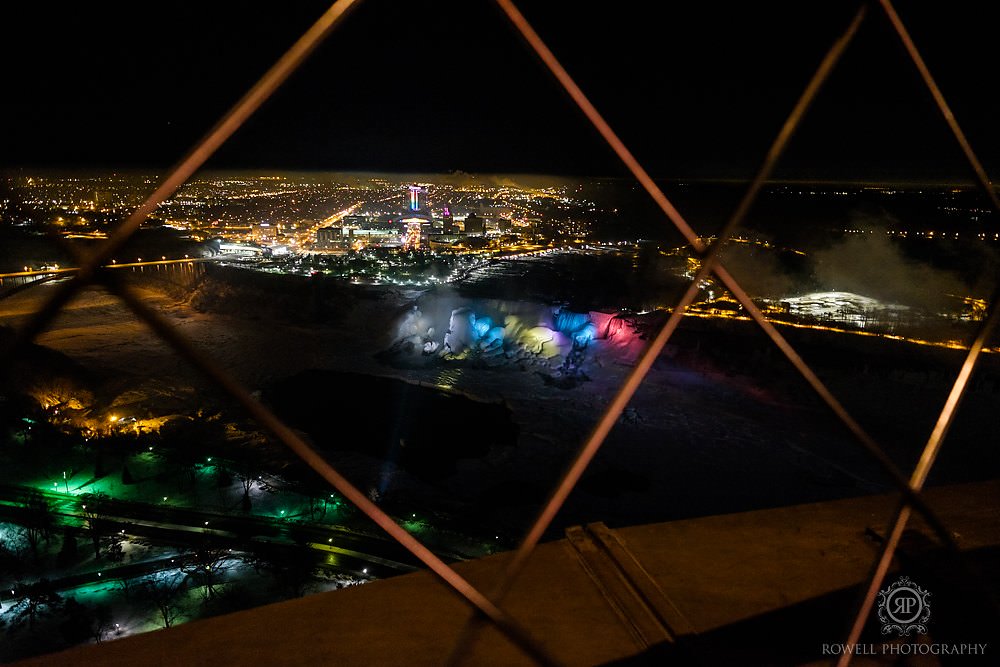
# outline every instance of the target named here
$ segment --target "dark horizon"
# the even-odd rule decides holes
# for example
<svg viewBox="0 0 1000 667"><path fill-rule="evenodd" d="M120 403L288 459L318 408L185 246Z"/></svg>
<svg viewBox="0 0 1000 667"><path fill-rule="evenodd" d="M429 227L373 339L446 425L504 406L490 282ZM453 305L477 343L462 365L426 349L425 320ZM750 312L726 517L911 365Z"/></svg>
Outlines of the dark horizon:
<svg viewBox="0 0 1000 667"><path fill-rule="evenodd" d="M451 179L463 176L476 179L516 178L549 179L576 182L595 182L604 181L621 183L636 182L631 174L608 175L564 174L522 171L523 172L410 171L386 169L348 169L253 167L224 167L220 166L196 171L189 181L225 175L244 174L256 177L290 177L322 174L360 176L390 176L404 182L410 180L436 178ZM66 176L102 176L121 175L161 178L170 170L168 165L132 165L116 166L94 165L26 165L0 166L0 175L7 177L30 177L36 174ZM917 179L865 179L789 178L773 178L766 181L765 186L803 185L869 187L873 186L926 187L952 187L975 190L982 186L970 176L935 180ZM712 185L748 185L753 178L749 173L746 177L716 177L652 176L655 181L673 185L697 184ZM994 184L994 188L1000 188L1000 184Z"/></svg>
<svg viewBox="0 0 1000 667"><path fill-rule="evenodd" d="M622 166L491 2L436 2L399 4L369 0L360 4L277 94L208 162L208 168L433 173L528 173L610 178L626 173ZM263 14L232 3L176 7L164 15L142 6L68 7L54 19L40 7L0 28L0 56L8 65L5 106L0 111L0 165L163 169L176 162L329 5L313 0ZM660 179L748 179L756 171L773 137L829 46L848 24L856 8L846 3L774 3L729 7L625 6L605 14L577 3L523 1L520 9L650 173ZM813 106L775 172L776 180L948 183L970 180L963 156L884 16L875 5ZM983 71L968 64L992 61L997 47L971 5L953 7L946 15L916 4L897 8L988 172L1000 139L994 120L1000 108L981 82Z"/></svg>

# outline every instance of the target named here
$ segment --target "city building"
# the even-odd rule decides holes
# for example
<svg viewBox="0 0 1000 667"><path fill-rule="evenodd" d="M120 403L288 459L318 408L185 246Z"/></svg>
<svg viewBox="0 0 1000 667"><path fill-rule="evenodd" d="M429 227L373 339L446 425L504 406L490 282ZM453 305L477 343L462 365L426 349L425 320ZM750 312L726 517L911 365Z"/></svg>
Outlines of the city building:
<svg viewBox="0 0 1000 667"><path fill-rule="evenodd" d="M464 230L466 235L482 235L485 231L485 220L474 213L470 213L466 218L464 224Z"/></svg>
<svg viewBox="0 0 1000 667"><path fill-rule="evenodd" d="M458 228L452 215L450 202L449 204L444 205L442 219L442 234L449 235L455 234L458 232Z"/></svg>
<svg viewBox="0 0 1000 667"><path fill-rule="evenodd" d="M363 247L397 247L400 243L400 234L395 228L389 229L375 229L369 228L363 229L338 225L318 229L316 235L316 242L315 249L320 250L342 250L359 249Z"/></svg>
<svg viewBox="0 0 1000 667"><path fill-rule="evenodd" d="M271 249L255 245L246 243L237 243L222 241L219 246L219 253L225 255L231 255L239 257L250 257L271 256Z"/></svg>
<svg viewBox="0 0 1000 667"><path fill-rule="evenodd" d="M343 238L343 227L324 227L316 230L316 246L319 248L333 248L339 245Z"/></svg>

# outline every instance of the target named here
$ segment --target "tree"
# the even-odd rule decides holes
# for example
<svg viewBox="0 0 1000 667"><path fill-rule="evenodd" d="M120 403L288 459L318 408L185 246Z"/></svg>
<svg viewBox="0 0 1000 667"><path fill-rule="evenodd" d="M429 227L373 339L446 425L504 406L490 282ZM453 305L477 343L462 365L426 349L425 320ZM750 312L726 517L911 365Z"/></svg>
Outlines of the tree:
<svg viewBox="0 0 1000 667"><path fill-rule="evenodd" d="M250 492L258 482L262 471L259 464L255 461L250 453L242 453L233 464L235 476L241 483L243 490L243 495L241 499L241 507L244 512L249 512L252 507Z"/></svg>
<svg viewBox="0 0 1000 667"><path fill-rule="evenodd" d="M29 546L34 561L39 562L39 547L42 540L48 542L53 524L53 516L47 499L38 491L33 489L25 494L21 500L20 524L23 528L22 533Z"/></svg>
<svg viewBox="0 0 1000 667"><path fill-rule="evenodd" d="M105 604L98 604L91 611L90 621L89 626L90 634L96 643L101 643L114 626L112 622L112 615L110 606Z"/></svg>
<svg viewBox="0 0 1000 667"><path fill-rule="evenodd" d="M124 577L117 580L117 585L123 594L126 600L132 600L137 588L141 588L141 586L137 586L135 580L127 577Z"/></svg>
<svg viewBox="0 0 1000 667"><path fill-rule="evenodd" d="M102 541L104 548L104 553L108 560L115 563L121 563L124 559L125 555L123 545L123 540L116 534L111 534L104 537Z"/></svg>
<svg viewBox="0 0 1000 667"><path fill-rule="evenodd" d="M230 461L233 474L241 483L243 490L243 495L241 499L241 507L244 512L249 512L253 506L250 493L254 486L261 488L267 488L260 480L263 470L261 459L264 442L262 436L256 433L245 433L238 431L234 428L236 435L231 435L227 448L227 457Z"/></svg>
<svg viewBox="0 0 1000 667"><path fill-rule="evenodd" d="M314 495L309 495L309 515L311 521L316 522L323 520L326 516L328 501L328 496L317 497Z"/></svg>
<svg viewBox="0 0 1000 667"><path fill-rule="evenodd" d="M150 576L142 583L142 590L146 597L153 605L159 614L165 628L170 628L180 612L177 603L186 577L177 571L158 573Z"/></svg>
<svg viewBox="0 0 1000 667"><path fill-rule="evenodd" d="M241 467L237 472L237 476L241 483L243 488L243 495L241 501L241 507L244 512L249 512L252 508L252 504L250 492L257 480L256 469L252 469L248 467Z"/></svg>
<svg viewBox="0 0 1000 667"><path fill-rule="evenodd" d="M95 554L95 559L99 560L101 556L101 547L102 539L110 530L110 525L105 516L110 497L102 492L82 495L80 506L85 518L85 529L92 542Z"/></svg>
<svg viewBox="0 0 1000 667"><path fill-rule="evenodd" d="M221 583L221 577L229 567L229 563L233 558L230 550L207 542L197 550L182 570L194 579L197 584L203 587L203 600L207 602L213 600L217 597L216 587Z"/></svg>
<svg viewBox="0 0 1000 667"><path fill-rule="evenodd" d="M61 608L63 601L54 588L49 580L44 578L34 583L20 586L16 590L17 601L13 604L8 612L13 618L10 624L11 629L16 629L27 624L29 631L34 630L36 622L39 618L48 616Z"/></svg>
<svg viewBox="0 0 1000 667"><path fill-rule="evenodd" d="M211 458L213 446L225 440L225 428L216 416L207 418L200 415L196 417L173 419L163 425L159 433L163 447L159 448L164 458L174 466L190 487L195 486L198 467Z"/></svg>
<svg viewBox="0 0 1000 667"><path fill-rule="evenodd" d="M23 537L18 530L6 532L0 531L0 573L14 579L19 578L25 569L26 553L26 548Z"/></svg>

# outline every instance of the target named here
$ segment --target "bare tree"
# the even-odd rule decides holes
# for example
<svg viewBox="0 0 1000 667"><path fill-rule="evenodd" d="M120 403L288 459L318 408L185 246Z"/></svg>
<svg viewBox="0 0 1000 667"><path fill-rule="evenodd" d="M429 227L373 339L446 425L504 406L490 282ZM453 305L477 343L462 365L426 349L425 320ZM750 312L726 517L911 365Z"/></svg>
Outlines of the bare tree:
<svg viewBox="0 0 1000 667"><path fill-rule="evenodd" d="M25 564L27 560L27 549L24 538L19 531L10 531L6 532L0 531L0 573L12 579L19 579L25 569Z"/></svg>
<svg viewBox="0 0 1000 667"><path fill-rule="evenodd" d="M249 512L252 507L252 502L250 492L255 487L266 490L268 486L260 480L263 471L262 464L258 461L255 452L241 448L237 453L236 457L232 464L233 472L242 485L243 493L241 500L241 509L245 512Z"/></svg>
<svg viewBox="0 0 1000 667"><path fill-rule="evenodd" d="M199 586L203 586L203 601L207 603L217 597L218 593L216 588L221 582L221 578L228 569L233 558L229 549L206 543L194 553L188 564L183 567L182 571L191 576Z"/></svg>
<svg viewBox="0 0 1000 667"><path fill-rule="evenodd" d="M236 436L231 437L227 445L228 457L230 459L232 472L241 483L243 490L241 505L243 511L249 512L252 507L251 491L254 487L265 488L260 479L263 471L263 465L261 461L261 449L264 445L263 437L259 434L253 433L241 433Z"/></svg>
<svg viewBox="0 0 1000 667"><path fill-rule="evenodd" d="M91 609L89 621L89 626L90 634L96 643L101 643L104 639L112 630L113 626L111 609L109 605L104 604L100 604Z"/></svg>
<svg viewBox="0 0 1000 667"><path fill-rule="evenodd" d="M40 617L49 615L60 608L64 601L58 594L49 580L44 578L34 583L18 587L16 595L20 596L8 612L13 618L10 624L12 630L27 624L28 630L34 630L36 622Z"/></svg>
<svg viewBox="0 0 1000 667"><path fill-rule="evenodd" d="M240 464L237 469L236 474L242 485L243 489L243 495L241 501L241 506L244 512L249 512L252 507L250 492L258 479L258 469L247 464Z"/></svg>
<svg viewBox="0 0 1000 667"><path fill-rule="evenodd" d="M165 628L170 628L180 612L177 603L186 577L177 571L154 574L147 578L142 584L143 592L154 606L160 615L161 620Z"/></svg>
<svg viewBox="0 0 1000 667"><path fill-rule="evenodd" d="M92 542L95 554L95 559L100 559L102 538L109 532L109 524L105 517L107 503L110 498L105 493L93 493L84 495L80 506L85 518L85 528Z"/></svg>
<svg viewBox="0 0 1000 667"><path fill-rule="evenodd" d="M116 581L117 586L127 600L131 600L137 589L137 585L135 580L124 576Z"/></svg>
<svg viewBox="0 0 1000 667"><path fill-rule="evenodd" d="M309 495L309 514L311 521L315 522L322 521L325 517L327 512L328 500L327 496L318 497L314 495Z"/></svg>
<svg viewBox="0 0 1000 667"><path fill-rule="evenodd" d="M35 562L39 561L39 546L43 540L48 542L53 524L53 517L47 498L38 491L33 489L23 496L21 502L20 524L22 528L22 533L30 549Z"/></svg>

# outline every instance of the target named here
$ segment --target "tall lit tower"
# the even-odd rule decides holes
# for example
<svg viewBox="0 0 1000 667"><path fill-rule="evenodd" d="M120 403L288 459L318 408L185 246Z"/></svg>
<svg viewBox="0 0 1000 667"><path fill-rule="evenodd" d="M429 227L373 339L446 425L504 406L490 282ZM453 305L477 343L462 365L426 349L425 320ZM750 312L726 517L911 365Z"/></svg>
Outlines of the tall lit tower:
<svg viewBox="0 0 1000 667"><path fill-rule="evenodd" d="M429 231L432 221L427 205L427 199L428 191L426 187L414 184L406 187L405 194L404 211L401 221L404 234L403 241L404 247L408 249L415 249L420 247L425 235L425 228Z"/></svg>
<svg viewBox="0 0 1000 667"><path fill-rule="evenodd" d="M407 210L410 212L417 212L426 209L427 203L427 188L417 185L410 185L408 188Z"/></svg>

